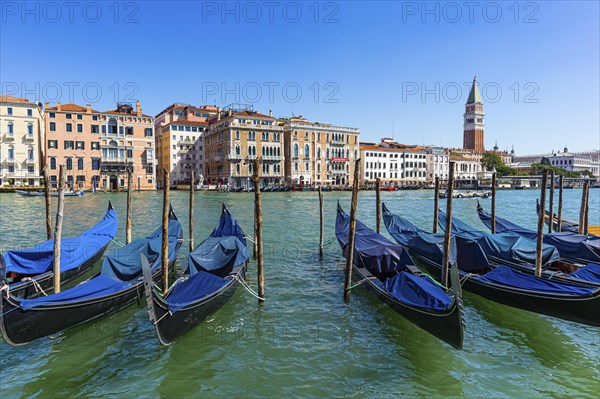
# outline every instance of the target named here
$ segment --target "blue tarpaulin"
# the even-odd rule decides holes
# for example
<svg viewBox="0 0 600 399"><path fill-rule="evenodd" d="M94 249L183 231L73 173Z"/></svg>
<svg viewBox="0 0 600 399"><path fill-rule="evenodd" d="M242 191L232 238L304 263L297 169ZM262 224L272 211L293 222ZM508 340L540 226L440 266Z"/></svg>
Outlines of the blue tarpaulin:
<svg viewBox="0 0 600 399"><path fill-rule="evenodd" d="M160 259L162 235L162 227L144 239L138 239L105 257L100 274L74 287L58 293L34 299L19 299L21 306L26 310L39 306L50 304L81 302L115 293L128 288L135 284L141 283L141 280L131 281L142 276L140 253L153 260L152 269L160 266ZM182 230L180 223L171 210L168 228L169 236L169 261L174 260L181 246Z"/></svg>
<svg viewBox="0 0 600 399"><path fill-rule="evenodd" d="M600 263L600 237L592 237L576 234L569 232L556 232L554 233L544 234L543 242L555 246L562 257L585 260L589 262ZM505 219L496 216L496 230L499 234L505 232L515 234L522 237L535 240L537 236L537 232L519 226ZM487 227L491 229L491 215L481 209L477 211L481 220Z"/></svg>
<svg viewBox="0 0 600 399"><path fill-rule="evenodd" d="M474 277L474 279L492 284L517 288L531 292L537 292L547 294L578 297L585 296L590 296L598 289L594 287L587 287L579 285L559 282L541 278L515 270L507 266L500 266L481 276Z"/></svg>
<svg viewBox="0 0 600 399"><path fill-rule="evenodd" d="M79 267L95 255L115 237L118 224L116 213L110 204L104 217L95 225L79 236L61 240L61 261L60 268L62 272ZM52 270L54 262L54 240L49 240L32 248L21 250L8 251L2 255L6 268L6 274L13 273L30 276L44 273Z"/></svg>
<svg viewBox="0 0 600 399"><path fill-rule="evenodd" d="M188 257L188 268L186 272L189 278L176 283L166 298L170 312L174 312L219 290L229 281L225 279L235 267L242 265L249 257L244 233L237 221L229 212L224 205L222 214L210 237L203 241Z"/></svg>
<svg viewBox="0 0 600 399"><path fill-rule="evenodd" d="M406 265L413 265L412 260L402 246L393 243L382 235L376 233L358 220L356 222L355 243L355 252L353 258L353 262L356 266L365 268L375 275L386 273L394 273L403 270ZM336 222L336 235L345 256L347 256L348 250L347 245L350 219L349 215L342 211L338 211Z"/></svg>
<svg viewBox="0 0 600 399"><path fill-rule="evenodd" d="M405 247L439 265L443 264L443 249L444 235L429 233L417 227L405 219L397 215L391 213L383 203L382 205L384 223L390 235L399 243ZM450 254L449 263L452 265L458 265L459 270L468 271L474 271L490 267L487 257L478 244L476 240L453 236L450 243Z"/></svg>
<svg viewBox="0 0 600 399"><path fill-rule="evenodd" d="M569 274L564 276L568 277L572 276L580 280L584 280L590 282L596 283L600 282L600 265L596 264L589 264Z"/></svg>
<svg viewBox="0 0 600 399"><path fill-rule="evenodd" d="M509 233L503 233L493 234L480 231L472 227L456 217L452 217L452 234L463 238L476 240L486 255L491 256L511 262L525 262L531 264L535 264L536 260L536 242L532 240ZM550 263L560 258L558 250L553 246L545 244L542 251L542 260L544 264ZM440 210L439 215L438 223L441 229L445 232L446 226L446 214Z"/></svg>
<svg viewBox="0 0 600 399"><path fill-rule="evenodd" d="M226 284L228 280L210 273L200 271L187 279L187 280L178 282L169 294L167 300L169 311L173 313L190 304L219 290Z"/></svg>
<svg viewBox="0 0 600 399"><path fill-rule="evenodd" d="M355 242L353 260L355 265L366 269L383 281L383 287L388 293L401 302L409 306L441 311L445 310L453 303L453 299L442 289L426 276L418 276L411 274L405 265L413 265L412 260L406 251L399 245L394 244L386 238L370 229L360 221L356 220ZM336 224L336 235L345 257L348 253L348 239L350 216L339 208L337 213Z"/></svg>

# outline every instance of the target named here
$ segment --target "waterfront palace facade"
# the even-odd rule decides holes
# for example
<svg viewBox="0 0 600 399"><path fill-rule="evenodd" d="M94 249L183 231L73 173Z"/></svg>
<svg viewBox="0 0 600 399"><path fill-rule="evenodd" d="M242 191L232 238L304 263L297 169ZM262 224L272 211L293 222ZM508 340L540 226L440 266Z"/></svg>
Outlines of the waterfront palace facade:
<svg viewBox="0 0 600 399"><path fill-rule="evenodd" d="M192 170L195 174L195 184L202 184L204 179L205 149L204 139L205 131L208 125L207 121L209 117L216 115L218 107L206 105L198 107L189 104L175 103L166 108L157 115L155 120L156 146L159 167L157 173L158 180L157 185L159 189L164 187L164 169L170 173L170 185L173 186L189 184Z"/></svg>
<svg viewBox="0 0 600 399"><path fill-rule="evenodd" d="M59 104L51 107L45 105L45 158L52 187L57 187L59 166L66 165L66 181L69 188L80 189L121 190L127 188L127 169L131 168L133 175L133 189L152 190L156 189L155 171L156 167L154 131L154 117L142 113L139 100L135 109L130 104L117 104L116 109L102 112L92 109L89 104L84 107L76 104Z"/></svg>
<svg viewBox="0 0 600 399"><path fill-rule="evenodd" d="M26 98L18 98L6 95L0 95L0 186L6 185L11 186L40 186L40 162L42 155L40 145L42 134L41 112L41 104L29 102Z"/></svg>

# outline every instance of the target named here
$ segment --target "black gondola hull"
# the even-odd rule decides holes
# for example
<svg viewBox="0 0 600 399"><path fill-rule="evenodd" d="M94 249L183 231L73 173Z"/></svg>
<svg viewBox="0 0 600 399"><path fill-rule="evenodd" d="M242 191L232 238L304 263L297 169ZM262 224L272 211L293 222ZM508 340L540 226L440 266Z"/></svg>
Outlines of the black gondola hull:
<svg viewBox="0 0 600 399"><path fill-rule="evenodd" d="M457 298L453 303L451 307L445 312L434 312L411 307L399 301L379 287L372 280L367 279L365 283L368 290L383 302L395 311L408 320L425 331L450 345L454 348L458 349L462 348L464 341L461 311L457 303ZM360 281L368 277L359 269L361 268L353 267L354 274Z"/></svg>
<svg viewBox="0 0 600 399"><path fill-rule="evenodd" d="M562 297L554 295L548 295L517 289L512 289L488 283L471 278L467 278L463 285L464 289L490 300L510 306L542 314L593 326L600 326L600 290L596 291L594 295L589 297ZM441 268L438 264L408 249L417 265L437 278L441 275Z"/></svg>
<svg viewBox="0 0 600 399"><path fill-rule="evenodd" d="M0 320L0 329L5 341L11 345L21 345L43 337L48 336L107 315L122 309L143 298L144 292L143 281L141 277L132 287L114 294L70 304L44 305L25 311L12 298L8 299L3 294L0 309L3 316ZM158 284L162 281L160 268L153 274L153 278ZM174 260L168 264L171 269L176 260Z"/></svg>
<svg viewBox="0 0 600 399"><path fill-rule="evenodd" d="M150 298L146 289L146 294L150 315L150 319L154 324L159 341L164 345L169 345L176 339L198 325L226 304L231 298L240 284L234 277L229 283L216 292L172 314L168 313L168 305L158 293L153 288L151 291L153 297ZM245 278L247 263L240 269L238 278Z"/></svg>

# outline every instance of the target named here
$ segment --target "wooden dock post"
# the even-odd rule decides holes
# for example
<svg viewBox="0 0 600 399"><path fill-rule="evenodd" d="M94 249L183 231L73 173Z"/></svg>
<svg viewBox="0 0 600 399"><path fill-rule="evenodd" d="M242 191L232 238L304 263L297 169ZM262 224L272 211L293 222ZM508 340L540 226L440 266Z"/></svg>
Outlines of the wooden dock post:
<svg viewBox="0 0 600 399"><path fill-rule="evenodd" d="M440 180L439 176L435 176L434 197L434 202L433 223L433 228L432 230L435 235L438 231L438 222L439 198Z"/></svg>
<svg viewBox="0 0 600 399"><path fill-rule="evenodd" d="M558 200L557 219L557 226L556 231L560 232L561 230L562 232L562 219L563 197L563 174L559 175L559 196Z"/></svg>
<svg viewBox="0 0 600 399"><path fill-rule="evenodd" d="M194 191L194 187L195 179L194 172L193 169L190 173L190 180L189 203L189 252L191 253L194 249Z"/></svg>
<svg viewBox="0 0 600 399"><path fill-rule="evenodd" d="M376 231L378 234L381 233L381 206L380 193L381 179L378 177L375 184L376 188Z"/></svg>
<svg viewBox="0 0 600 399"><path fill-rule="evenodd" d="M169 243L168 229L169 225L169 216L170 206L169 202L170 180L170 174L168 170L164 169L164 176L163 187L164 185L163 200L162 225L162 242L161 259L163 275L163 295L166 295L169 287L169 257L168 253Z"/></svg>
<svg viewBox="0 0 600 399"><path fill-rule="evenodd" d="M455 162L450 162L449 167L449 177L446 202L447 203L446 210L446 225L444 235L444 246L442 274L442 284L446 287L448 287L449 268L449 262L451 245L452 215L453 185L454 187L454 176Z"/></svg>
<svg viewBox="0 0 600 399"><path fill-rule="evenodd" d="M348 247L346 261L345 283L344 298L347 302L350 298L350 293L352 277L352 273L354 249L354 245L356 225L356 213L359 185L360 158L355 161L355 162L351 204L349 232L348 237Z"/></svg>
<svg viewBox="0 0 600 399"><path fill-rule="evenodd" d="M543 236L544 232L544 220L545 216L544 212L545 208L546 193L548 177L548 171L544 170L542 179L541 184L540 205L541 211L538 216L538 221L536 243L536 261L535 268L536 266L535 274L537 277L541 277L542 265Z"/></svg>
<svg viewBox="0 0 600 399"><path fill-rule="evenodd" d="M588 179L584 184L585 205L584 212L583 225L583 229L582 234L587 236L589 233L589 200L590 186L590 182Z"/></svg>
<svg viewBox="0 0 600 399"><path fill-rule="evenodd" d="M133 179L131 167L128 167L127 175L128 181L127 203L126 216L126 238L125 243L130 244L132 240L132 210L131 199L133 188Z"/></svg>
<svg viewBox="0 0 600 399"><path fill-rule="evenodd" d="M580 211L578 233L582 235L584 234L585 225L586 213L586 187L588 186L589 182L585 181L582 189L582 193L580 209Z"/></svg>
<svg viewBox="0 0 600 399"><path fill-rule="evenodd" d="M255 238L256 246L257 272L258 292L259 302L263 302L265 297L264 276L263 244L262 233L262 214L260 192L260 177L259 170L260 162L258 158L254 160L254 168L253 179L255 191L255 218L256 234Z"/></svg>
<svg viewBox="0 0 600 399"><path fill-rule="evenodd" d="M492 175L492 184L491 191L492 195L491 202L491 209L492 215L491 226L491 230L492 234L496 234L496 173L495 171Z"/></svg>
<svg viewBox="0 0 600 399"><path fill-rule="evenodd" d="M553 169L551 172L550 170L550 182L549 205L549 214L548 233L552 233L553 229L554 211L554 195L555 173ZM541 213L545 213L545 209L541 209Z"/></svg>
<svg viewBox="0 0 600 399"><path fill-rule="evenodd" d="M320 216L320 225L319 248L319 259L323 261L324 253L324 243L323 245L324 239L324 203L322 191L321 187L319 184L318 191L319 202Z"/></svg>
<svg viewBox="0 0 600 399"><path fill-rule="evenodd" d="M48 240L52 239L53 235L52 227L51 204L51 190L48 172L48 165L46 164L43 170L44 184L45 203L46 215L46 226L47 238Z"/></svg>
<svg viewBox="0 0 600 399"><path fill-rule="evenodd" d="M56 218L54 237L53 253L54 257L53 270L53 286L55 294L60 292L61 278L60 264L61 262L61 249L62 229L64 206L65 173L64 165L60 165L59 170L58 193L58 200Z"/></svg>

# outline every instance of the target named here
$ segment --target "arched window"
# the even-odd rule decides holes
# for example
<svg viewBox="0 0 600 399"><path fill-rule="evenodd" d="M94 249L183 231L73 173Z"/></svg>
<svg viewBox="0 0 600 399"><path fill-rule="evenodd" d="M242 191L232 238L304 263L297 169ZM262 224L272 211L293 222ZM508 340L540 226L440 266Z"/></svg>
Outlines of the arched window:
<svg viewBox="0 0 600 399"><path fill-rule="evenodd" d="M236 155L240 155L240 146L238 145L236 145L235 149L235 153Z"/></svg>
<svg viewBox="0 0 600 399"><path fill-rule="evenodd" d="M108 133L117 134L117 123L116 119L112 118L108 120Z"/></svg>
<svg viewBox="0 0 600 399"><path fill-rule="evenodd" d="M276 155L279 156L280 156L280 151L281 151L280 147L277 147L276 151Z"/></svg>
<svg viewBox="0 0 600 399"><path fill-rule="evenodd" d="M50 169L52 170L56 170L56 159L55 157L51 157L50 160Z"/></svg>
<svg viewBox="0 0 600 399"><path fill-rule="evenodd" d="M275 149L274 147L270 147L269 152L271 156L275 155L274 153Z"/></svg>
<svg viewBox="0 0 600 399"><path fill-rule="evenodd" d="M349 151L347 148L346 153L346 158L349 158Z"/></svg>
<svg viewBox="0 0 600 399"><path fill-rule="evenodd" d="M239 140L240 139L240 135L239 130L236 130L236 140Z"/></svg>
<svg viewBox="0 0 600 399"><path fill-rule="evenodd" d="M34 135L33 134L33 124L29 123L27 126L27 134L30 136Z"/></svg>
<svg viewBox="0 0 600 399"><path fill-rule="evenodd" d="M73 166L72 163L72 158L67 158L66 161L66 169L68 170L72 170Z"/></svg>
<svg viewBox="0 0 600 399"><path fill-rule="evenodd" d="M305 144L304 151L304 156L305 158L309 158L310 155L309 146L308 144Z"/></svg>
<svg viewBox="0 0 600 399"><path fill-rule="evenodd" d="M78 170L83 170L84 168L84 160L81 156L79 159L78 157Z"/></svg>
<svg viewBox="0 0 600 399"><path fill-rule="evenodd" d="M8 148L8 159L14 159L14 147L13 145L9 145Z"/></svg>
<svg viewBox="0 0 600 399"><path fill-rule="evenodd" d="M27 159L29 160L33 160L34 158L33 148L32 146L28 146L27 151Z"/></svg>
<svg viewBox="0 0 600 399"><path fill-rule="evenodd" d="M294 153L293 157L296 158L298 158L299 154L298 156L299 148L298 150L298 145L296 142L294 145Z"/></svg>
<svg viewBox="0 0 600 399"><path fill-rule="evenodd" d="M319 147L317 150L317 159L320 159L321 157L321 150Z"/></svg>
<svg viewBox="0 0 600 399"><path fill-rule="evenodd" d="M328 147L326 150L326 159L329 159L330 157L330 152Z"/></svg>
<svg viewBox="0 0 600 399"><path fill-rule="evenodd" d="M238 162L236 165L236 172L239 176L240 172L240 165Z"/></svg>

